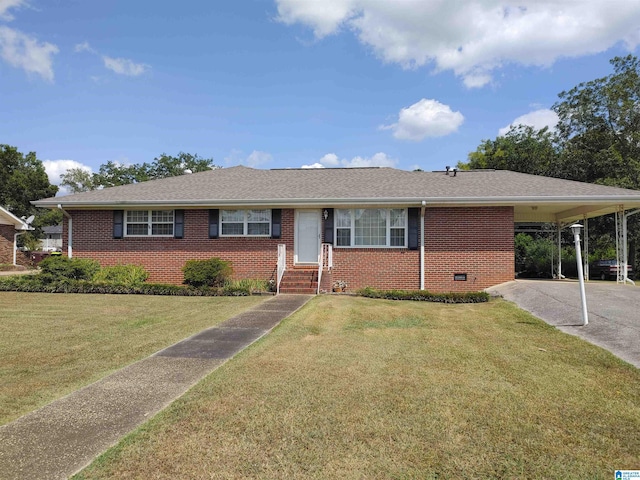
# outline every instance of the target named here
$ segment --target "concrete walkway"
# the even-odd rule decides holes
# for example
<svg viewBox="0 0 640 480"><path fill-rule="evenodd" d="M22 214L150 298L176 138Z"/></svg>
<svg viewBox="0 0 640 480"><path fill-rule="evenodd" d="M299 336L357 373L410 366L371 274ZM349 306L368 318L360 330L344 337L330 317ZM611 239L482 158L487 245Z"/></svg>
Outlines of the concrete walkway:
<svg viewBox="0 0 640 480"><path fill-rule="evenodd" d="M620 358L640 368L640 288L636 286L615 284L615 282L589 282L585 284L589 322L588 326L582 326L579 285L577 281L537 280L516 280L486 289L490 294L498 294L566 333L572 334L608 350Z"/></svg>
<svg viewBox="0 0 640 480"><path fill-rule="evenodd" d="M266 334L284 319L302 306L312 297L308 295L278 295L245 312L125 368L101 380L20 418L0 428L0 479L66 479L86 466L98 455L114 444L122 437L158 413L203 378L237 353Z"/></svg>

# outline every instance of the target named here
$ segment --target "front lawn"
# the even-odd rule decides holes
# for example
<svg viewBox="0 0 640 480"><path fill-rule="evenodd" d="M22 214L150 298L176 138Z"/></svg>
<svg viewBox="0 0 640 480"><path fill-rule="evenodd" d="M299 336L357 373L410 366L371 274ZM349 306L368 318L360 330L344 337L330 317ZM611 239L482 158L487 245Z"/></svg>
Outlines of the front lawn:
<svg viewBox="0 0 640 480"><path fill-rule="evenodd" d="M604 350L564 334L504 301L470 305L447 305L377 300L339 296L318 296L267 336L215 371L167 409L95 461L75 479L132 478L419 478L423 479L476 478L613 478L615 469L637 469L640 447L640 372Z"/></svg>
<svg viewBox="0 0 640 480"><path fill-rule="evenodd" d="M6 423L102 377L115 370L151 354L182 339L220 322L262 301L265 297L171 297L149 296L55 294L0 292L0 424Z"/></svg>

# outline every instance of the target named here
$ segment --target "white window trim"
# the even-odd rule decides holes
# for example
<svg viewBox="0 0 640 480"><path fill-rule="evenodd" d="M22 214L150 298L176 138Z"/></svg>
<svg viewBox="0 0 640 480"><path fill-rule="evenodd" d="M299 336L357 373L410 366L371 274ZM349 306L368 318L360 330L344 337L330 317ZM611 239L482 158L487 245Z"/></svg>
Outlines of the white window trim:
<svg viewBox="0 0 640 480"><path fill-rule="evenodd" d="M386 245L354 245L355 237L355 208L347 208L345 209L336 209L339 210L349 210L351 218L349 230L350 230L350 241L351 245L345 246L337 245L338 239L338 229L347 229L347 227L337 227L337 212L334 217L334 248L355 249L360 249L364 248L369 249L373 249L377 248L382 249L404 249L408 248L408 208L376 208L373 210L384 210L386 213ZM404 227L391 227L390 216L390 210L404 210ZM391 246L391 228L397 229L402 228L404 229L404 244L401 246Z"/></svg>
<svg viewBox="0 0 640 480"><path fill-rule="evenodd" d="M137 237L144 238L151 237L158 238L162 237L167 238L173 238L175 233L175 210L155 210L151 209L149 210L125 210L123 217L123 233L124 237ZM172 214L172 234L166 234L156 235L152 234L152 211L161 211L166 212L170 211ZM147 234L127 234L128 226L128 211L147 211ZM170 222L154 222L160 224L167 224ZM131 222L131 224L140 224L143 222Z"/></svg>
<svg viewBox="0 0 640 480"><path fill-rule="evenodd" d="M270 238L272 231L272 209L220 209L219 226L220 237L241 237L264 238ZM241 223L239 222L223 222L223 213L225 210L230 211L243 211L243 234L223 234L223 223ZM257 235L253 234L248 234L248 223L268 224L269 229L267 234L261 234ZM268 220L260 222L248 222L248 211L265 210L268 215Z"/></svg>

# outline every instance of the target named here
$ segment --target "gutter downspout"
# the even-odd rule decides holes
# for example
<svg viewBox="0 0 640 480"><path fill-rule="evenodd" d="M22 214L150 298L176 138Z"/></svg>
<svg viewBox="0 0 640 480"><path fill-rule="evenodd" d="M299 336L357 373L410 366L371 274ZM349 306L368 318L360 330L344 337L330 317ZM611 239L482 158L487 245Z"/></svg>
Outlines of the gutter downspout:
<svg viewBox="0 0 640 480"><path fill-rule="evenodd" d="M71 258L73 257L72 240L72 218L70 214L63 209L61 204L58 204L56 208L60 209L63 214L68 220L68 257Z"/></svg>
<svg viewBox="0 0 640 480"><path fill-rule="evenodd" d="M17 237L26 233L28 233L25 231L21 231L23 232L18 232L14 233L13 252L13 265L17 267Z"/></svg>
<svg viewBox="0 0 640 480"><path fill-rule="evenodd" d="M424 260L425 252L424 248L425 242L424 236L425 237L424 231L425 225L425 215L426 201L423 200L421 204L420 227L420 290L425 290Z"/></svg>

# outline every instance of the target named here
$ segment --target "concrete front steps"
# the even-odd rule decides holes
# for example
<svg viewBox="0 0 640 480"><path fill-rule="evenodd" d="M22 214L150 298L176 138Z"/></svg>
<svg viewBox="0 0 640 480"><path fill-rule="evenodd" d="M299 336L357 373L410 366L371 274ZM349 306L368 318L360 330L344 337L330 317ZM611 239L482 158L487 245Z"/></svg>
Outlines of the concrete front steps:
<svg viewBox="0 0 640 480"><path fill-rule="evenodd" d="M318 286L318 267L296 267L296 268L285 270L280 286L280 293L291 294L316 294Z"/></svg>

